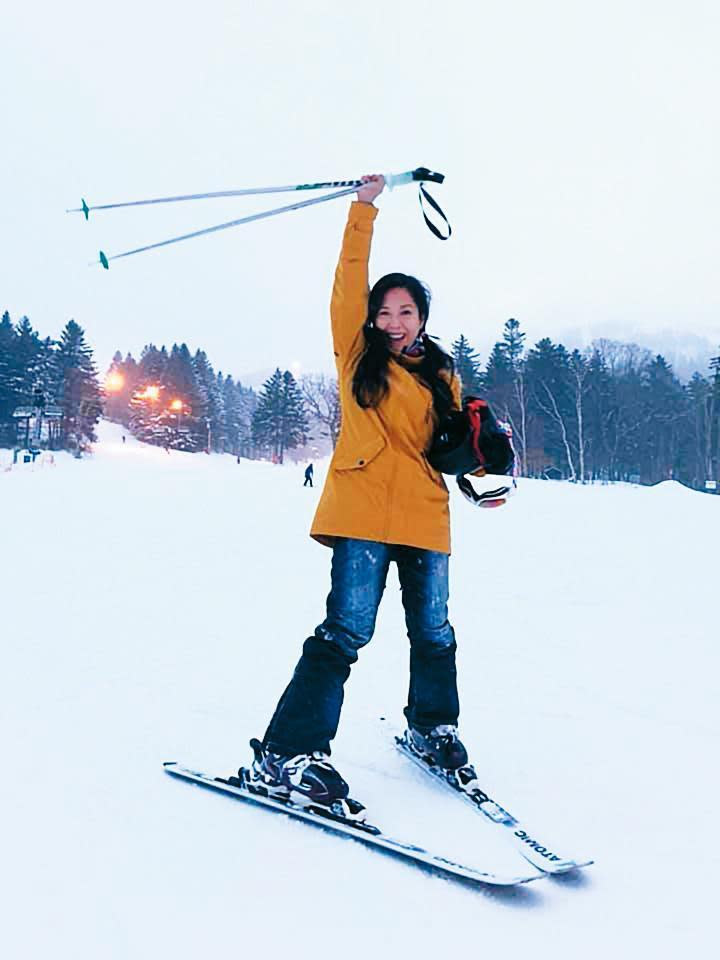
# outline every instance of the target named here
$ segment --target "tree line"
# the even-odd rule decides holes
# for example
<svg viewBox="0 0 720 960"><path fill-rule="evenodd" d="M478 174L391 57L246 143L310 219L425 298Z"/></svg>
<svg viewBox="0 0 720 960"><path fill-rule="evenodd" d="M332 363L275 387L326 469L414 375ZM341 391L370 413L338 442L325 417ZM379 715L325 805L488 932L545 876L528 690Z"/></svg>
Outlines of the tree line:
<svg viewBox="0 0 720 960"><path fill-rule="evenodd" d="M544 337L528 350L519 322L510 318L484 364L466 336L459 336L450 348L465 394L487 397L499 418L511 426L521 475L585 481L625 480L649 484L672 477L700 490L720 473L720 355L712 359L707 370L682 383L664 358L634 344L600 339L584 350L571 349ZM314 443L329 449L335 446L340 427L340 406L336 379L322 375L296 379L290 371L276 369L258 392L223 372L216 373L203 349L191 354L186 344L158 348L149 343L138 359L116 352L102 386L83 329L71 319L57 341L40 337L26 316L14 325L6 311L0 320L0 445L14 446L35 421L16 417L17 411L35 413L39 402L48 413L40 440L45 446L75 450L95 440L94 426L102 413L143 441L186 451L228 452L250 458L266 457L282 462L286 452Z"/></svg>
<svg viewBox="0 0 720 960"><path fill-rule="evenodd" d="M565 478L579 482L623 480L649 484L672 478L702 490L707 480L720 480L720 356L712 358L706 375L696 372L688 383L681 383L664 357L639 346L605 339L595 341L590 348L570 350L546 337L527 350L518 320L508 319L484 366L467 338L460 336L451 349L465 393L486 396L499 418L510 424L522 476Z"/></svg>
<svg viewBox="0 0 720 960"><path fill-rule="evenodd" d="M8 446L37 444L54 449L66 449L79 452L96 438L94 429L102 411L102 395L92 351L85 339L85 331L72 319L63 329L59 340L43 339L25 316L15 325L6 310L0 320L0 446Z"/></svg>
<svg viewBox="0 0 720 960"><path fill-rule="evenodd" d="M322 375L302 377L298 384L291 372L277 369L258 392L213 368L203 349L191 354L186 344L158 348L152 343L143 348L139 361L116 352L102 383L83 329L70 319L58 339L42 338L25 315L15 324L6 310L0 321L0 447L33 446L82 452L96 439L95 426L102 415L121 424L140 440L165 447L188 451L228 452L248 458L268 457L282 463L286 452L313 441L333 447L339 430L339 402L335 381Z"/></svg>
<svg viewBox="0 0 720 960"><path fill-rule="evenodd" d="M105 381L105 411L108 418L125 425L132 434L143 441L185 451L224 452L253 459L266 457L282 463L287 452L306 445L312 440L329 439L334 447L339 427L339 403L336 399L337 389L324 377L304 377L298 382L290 371L277 368L258 392L221 372L216 373L205 352L199 349L192 355L185 343L168 349L151 344L144 347L139 360L116 352Z"/></svg>

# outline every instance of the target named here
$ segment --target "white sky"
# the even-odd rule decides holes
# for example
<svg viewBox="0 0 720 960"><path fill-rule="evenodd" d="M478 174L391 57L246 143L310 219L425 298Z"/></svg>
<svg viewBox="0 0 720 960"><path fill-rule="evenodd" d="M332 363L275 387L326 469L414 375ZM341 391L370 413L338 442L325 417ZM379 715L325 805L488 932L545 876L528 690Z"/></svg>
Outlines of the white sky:
<svg viewBox="0 0 720 960"><path fill-rule="evenodd" d="M446 173L447 181L433 192L451 219L455 236L443 245L422 225L415 188L403 187L380 201L371 278L394 269L418 274L436 294L430 328L448 344L462 331L485 355L510 315L519 319L531 343L545 334L568 343L599 334L623 338L672 330L720 342L720 309L717 279L720 147L718 124L720 5L700 0L453 2L330 3L128 0L116 5L75 0L59 3L5 0L0 17L0 310L27 315L42 334L56 336L71 316L85 328L103 369L116 348L138 355L144 343L182 342L206 349L215 367L236 374L296 363L309 370L332 369L326 305L347 204L342 200L119 261L108 271L87 266L101 248L110 254L289 202L288 194L93 214L89 223L64 211L86 197L91 204L200 191L356 177L363 173L428 166Z"/></svg>

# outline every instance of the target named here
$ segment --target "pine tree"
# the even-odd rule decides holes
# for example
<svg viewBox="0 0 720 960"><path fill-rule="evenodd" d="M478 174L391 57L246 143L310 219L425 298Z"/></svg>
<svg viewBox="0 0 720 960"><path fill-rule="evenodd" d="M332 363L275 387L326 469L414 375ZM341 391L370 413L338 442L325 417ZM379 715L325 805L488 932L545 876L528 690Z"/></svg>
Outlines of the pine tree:
<svg viewBox="0 0 720 960"><path fill-rule="evenodd" d="M214 403L215 407L214 416L214 426L213 430L214 444L215 449L220 452L227 452L229 448L227 416L223 386L224 386L224 376L220 370L215 377L214 392Z"/></svg>
<svg viewBox="0 0 720 960"><path fill-rule="evenodd" d="M5 444L9 445L13 442L14 432L13 411L18 404L17 400L16 377L15 372L18 364L17 353L17 335L9 314L6 310L0 320L0 446Z"/></svg>
<svg viewBox="0 0 720 960"><path fill-rule="evenodd" d="M467 339L462 333L459 338L452 343L451 353L455 366L455 371L461 382L463 396L476 396L482 392L482 375L479 354L473 350Z"/></svg>
<svg viewBox="0 0 720 960"><path fill-rule="evenodd" d="M652 359L650 352L636 344L619 342L603 338L593 342L592 346L597 353L607 379L602 411L604 421L603 434L608 446L608 458L602 468L602 475L611 480L640 481L643 475L641 434L644 428L645 416L643 405L643 373Z"/></svg>
<svg viewBox="0 0 720 960"><path fill-rule="evenodd" d="M510 420L510 406L513 397L514 377L514 371L511 363L507 356L505 344L496 342L489 356L483 378L488 399L500 418L506 420Z"/></svg>
<svg viewBox="0 0 720 960"><path fill-rule="evenodd" d="M237 384L238 406L239 419L238 424L239 455L255 458L257 454L253 431L254 416L258 406L258 396L252 388L244 388L241 384Z"/></svg>
<svg viewBox="0 0 720 960"><path fill-rule="evenodd" d="M284 452L306 444L310 438L309 434L307 416L302 394L295 379L290 371L286 371L283 375L283 385L282 398L284 414L282 422L280 460L282 464Z"/></svg>
<svg viewBox="0 0 720 960"><path fill-rule="evenodd" d="M544 461L543 472L552 469L562 477L567 477L573 481L577 479L577 430L576 415L573 398L569 356L565 347L560 344L555 345L549 338L542 338L528 354L525 368L529 399L529 409L531 420L529 446L540 453Z"/></svg>
<svg viewBox="0 0 720 960"><path fill-rule="evenodd" d="M33 328L28 318L23 316L17 326L17 337L15 347L16 360L14 378L15 391L21 404L28 405L32 403L33 395L43 364L43 348L38 334Z"/></svg>
<svg viewBox="0 0 720 960"><path fill-rule="evenodd" d="M615 470L617 439L617 412L613 379L599 350L595 346L592 350L588 363L587 382L587 395L585 405L585 413L587 445L586 472L589 479L597 479L605 481L616 478Z"/></svg>
<svg viewBox="0 0 720 960"><path fill-rule="evenodd" d="M62 434L65 447L79 451L88 443L96 439L94 429L102 410L101 393L91 347L86 344L84 331L74 320L70 320L62 332L57 351L56 360L60 390L60 402L63 409Z"/></svg>
<svg viewBox="0 0 720 960"><path fill-rule="evenodd" d="M253 438L256 443L267 450L276 462L282 463L286 451L308 442L307 420L301 393L294 378L288 370L283 374L278 367L272 376L264 383L253 419Z"/></svg>
<svg viewBox="0 0 720 960"><path fill-rule="evenodd" d="M157 385L161 383L162 379L168 360L167 352L164 346L159 351L152 343L144 347L142 351L139 363L138 378L140 386L144 388L150 385Z"/></svg>
<svg viewBox="0 0 720 960"><path fill-rule="evenodd" d="M709 468L708 477L720 483L720 354L710 360L709 366L712 376L712 394L713 402L710 417L710 451L708 464Z"/></svg>
<svg viewBox="0 0 720 960"><path fill-rule="evenodd" d="M645 425L642 438L643 472L648 482L652 483L675 477L680 469L680 452L687 428L687 395L675 376L669 363L661 355L657 355L645 370L643 380L644 389Z"/></svg>
<svg viewBox="0 0 720 960"><path fill-rule="evenodd" d="M525 333L520 331L520 322L513 318L509 318L504 325L503 339L506 356L512 367L516 368L522 358L524 350Z"/></svg>
<svg viewBox="0 0 720 960"><path fill-rule="evenodd" d="M686 387L689 409L689 418L693 449L688 464L690 485L702 489L706 480L712 479L713 430L715 418L715 400L712 382L696 372Z"/></svg>
<svg viewBox="0 0 720 960"><path fill-rule="evenodd" d="M43 394L47 404L54 404L59 394L60 386L60 375L57 363L57 345L55 341L48 337L40 342L40 350L36 364L34 389Z"/></svg>
<svg viewBox="0 0 720 960"><path fill-rule="evenodd" d="M55 403L59 388L54 341L49 338L42 340L31 324L27 317L23 317L15 329L6 311L0 321L0 444L14 445L17 440L18 421L13 418L13 411L22 406L34 409L39 409ZM34 442L45 442L48 436L40 429L42 421L35 421L37 432ZM25 423L27 437L30 424L28 419ZM52 446L56 439L51 432L50 441Z"/></svg>
<svg viewBox="0 0 720 960"><path fill-rule="evenodd" d="M208 452L221 449L222 436L221 399L214 371L204 351L198 349L192 359L196 393L200 399L201 410L198 415L204 417L205 433L205 447Z"/></svg>
<svg viewBox="0 0 720 960"><path fill-rule="evenodd" d="M226 450L237 456L240 456L241 440L241 410L240 393L231 376L227 375L223 380L221 388L225 420Z"/></svg>
<svg viewBox="0 0 720 960"><path fill-rule="evenodd" d="M276 368L274 374L263 384L258 399L257 407L254 413L252 423L252 435L254 443L275 458L279 447L278 437L281 431L282 409L282 375L280 369Z"/></svg>

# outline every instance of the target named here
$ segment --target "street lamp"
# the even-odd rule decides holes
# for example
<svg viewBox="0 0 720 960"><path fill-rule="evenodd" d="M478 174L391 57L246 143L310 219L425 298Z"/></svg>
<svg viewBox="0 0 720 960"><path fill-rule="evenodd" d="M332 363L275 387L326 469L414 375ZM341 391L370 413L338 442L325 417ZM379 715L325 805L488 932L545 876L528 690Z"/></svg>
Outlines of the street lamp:
<svg viewBox="0 0 720 960"><path fill-rule="evenodd" d="M184 402L180 399L174 399L170 404L169 409L175 413L176 417L176 443L179 437L179 433L180 417L185 408Z"/></svg>

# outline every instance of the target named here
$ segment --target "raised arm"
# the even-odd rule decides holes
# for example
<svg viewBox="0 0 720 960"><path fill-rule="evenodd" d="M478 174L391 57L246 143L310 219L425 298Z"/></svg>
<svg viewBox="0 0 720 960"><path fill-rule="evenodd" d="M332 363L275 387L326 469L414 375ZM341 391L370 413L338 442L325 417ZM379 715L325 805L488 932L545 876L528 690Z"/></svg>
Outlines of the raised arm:
<svg viewBox="0 0 720 960"><path fill-rule="evenodd" d="M384 179L380 176L363 177L364 185L358 191L358 200L351 204L345 229L340 257L336 270L331 303L331 320L334 350L338 364L343 366L354 361L363 346L362 329L367 316L367 304L369 291L368 274L368 265L374 221L378 211L371 203L384 188Z"/></svg>

